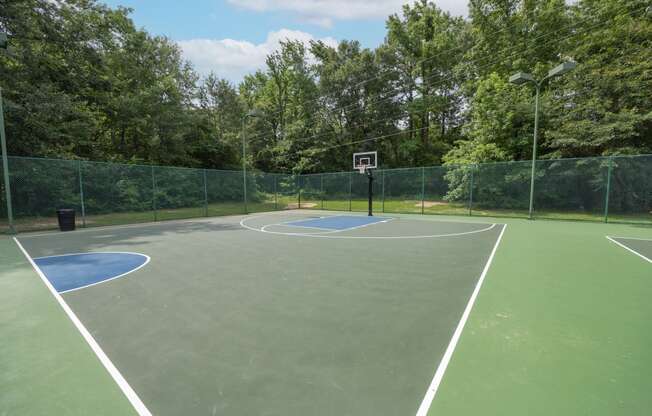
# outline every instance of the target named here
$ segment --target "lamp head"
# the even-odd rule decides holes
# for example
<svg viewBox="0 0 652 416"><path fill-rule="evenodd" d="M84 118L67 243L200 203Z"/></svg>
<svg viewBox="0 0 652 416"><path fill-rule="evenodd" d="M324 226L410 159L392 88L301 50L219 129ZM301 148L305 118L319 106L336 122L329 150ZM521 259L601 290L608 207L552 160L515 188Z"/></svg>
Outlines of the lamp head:
<svg viewBox="0 0 652 416"><path fill-rule="evenodd" d="M509 77L509 82L514 84L519 85L529 82L535 82L534 78L531 74L523 72L519 72Z"/></svg>
<svg viewBox="0 0 652 416"><path fill-rule="evenodd" d="M552 69L548 72L548 77L559 76L557 75L562 75L572 70L578 65L574 62L570 61L569 62L565 62Z"/></svg>

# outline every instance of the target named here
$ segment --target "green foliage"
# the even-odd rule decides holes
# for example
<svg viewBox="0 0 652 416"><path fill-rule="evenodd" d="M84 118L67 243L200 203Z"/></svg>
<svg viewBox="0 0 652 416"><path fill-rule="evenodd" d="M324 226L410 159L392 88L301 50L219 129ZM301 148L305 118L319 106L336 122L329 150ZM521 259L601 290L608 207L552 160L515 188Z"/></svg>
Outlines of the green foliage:
<svg viewBox="0 0 652 416"><path fill-rule="evenodd" d="M462 78L460 72L460 63L465 51L470 45L467 23L459 18L454 18L437 8L433 3L422 0L415 2L413 6L404 5L402 16L393 15L388 18L387 25L388 29L387 42L388 52L395 55L393 63L399 75L399 82L402 86L402 98L407 116L407 130L417 130L409 133L408 137L402 141L411 157L413 164L440 162L442 156L460 137L459 132L462 121L463 96L461 89Z"/></svg>
<svg viewBox="0 0 652 416"><path fill-rule="evenodd" d="M375 49L365 49L356 41L344 40L335 46L286 40L267 57L265 67L234 85L214 73L201 80L173 41L136 29L126 8L112 9L95 0L24 0L1 2L0 31L9 33L9 48L0 52L0 85L4 91L9 152L18 155L228 169L241 167L241 140L246 135L248 167L270 172L306 173L350 169L351 152L378 149L383 167L431 165L443 162L452 168L445 174L454 185L449 198L464 198L469 189L467 164L530 159L532 150L533 112L532 85L514 86L506 82L514 71L526 71L541 79L562 60L579 62L575 72L543 82L540 106L539 156L544 159L652 152L652 25L646 0L582 0L568 5L564 0L471 0L469 20L453 17L428 0L418 0L404 6L402 12L388 17L386 41ZM125 194L138 195L130 186L125 186ZM252 109L263 116L244 117ZM166 203L180 205L168 193Z"/></svg>
<svg viewBox="0 0 652 416"><path fill-rule="evenodd" d="M544 145L551 156L560 157L575 157L588 155L652 153L652 83L652 23L648 1L593 0L580 2L572 10L574 19L578 21L578 30L585 30L584 35L573 39L573 56L580 64L571 76L555 81L548 102L548 119ZM606 21L610 23L597 25L595 21Z"/></svg>

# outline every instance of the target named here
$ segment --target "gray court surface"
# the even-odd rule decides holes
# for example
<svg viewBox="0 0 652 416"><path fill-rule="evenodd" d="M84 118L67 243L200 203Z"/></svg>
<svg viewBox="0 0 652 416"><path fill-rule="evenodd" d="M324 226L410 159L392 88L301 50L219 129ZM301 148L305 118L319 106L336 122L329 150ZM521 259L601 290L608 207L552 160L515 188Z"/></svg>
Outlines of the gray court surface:
<svg viewBox="0 0 652 416"><path fill-rule="evenodd" d="M642 259L652 263L652 239L648 239L625 237L610 237L611 240L616 242L629 251L633 254L637 255Z"/></svg>
<svg viewBox="0 0 652 416"><path fill-rule="evenodd" d="M505 225L400 217L354 229L332 231L295 227L286 223L333 214L325 212L289 212L85 230L66 234L23 235L18 238L31 257L84 252L132 251L152 257L148 265L124 277L62 295L66 301L153 415L400 415L415 414Z"/></svg>

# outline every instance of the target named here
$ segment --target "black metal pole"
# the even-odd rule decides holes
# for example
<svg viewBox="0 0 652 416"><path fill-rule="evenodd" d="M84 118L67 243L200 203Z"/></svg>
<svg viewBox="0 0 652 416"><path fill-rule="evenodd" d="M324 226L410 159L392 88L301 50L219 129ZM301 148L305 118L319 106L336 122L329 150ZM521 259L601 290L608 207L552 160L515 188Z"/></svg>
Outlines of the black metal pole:
<svg viewBox="0 0 652 416"><path fill-rule="evenodd" d="M368 184L368 216L373 216L373 182L374 178L371 170L367 170Z"/></svg>

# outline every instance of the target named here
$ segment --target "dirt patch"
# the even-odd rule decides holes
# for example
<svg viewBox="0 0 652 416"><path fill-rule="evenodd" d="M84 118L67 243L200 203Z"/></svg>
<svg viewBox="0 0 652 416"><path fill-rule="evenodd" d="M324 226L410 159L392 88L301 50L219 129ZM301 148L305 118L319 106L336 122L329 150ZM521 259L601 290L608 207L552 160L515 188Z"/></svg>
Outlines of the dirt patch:
<svg viewBox="0 0 652 416"><path fill-rule="evenodd" d="M431 208L437 206L444 206L448 205L448 203L439 201L424 201L423 204L424 208ZM422 203L420 202L416 204L415 203L415 207L421 207L422 205Z"/></svg>
<svg viewBox="0 0 652 416"><path fill-rule="evenodd" d="M298 203L291 203L286 206L286 209L290 209L309 208L314 208L318 206L318 204L316 203L301 203L301 207L300 208Z"/></svg>

